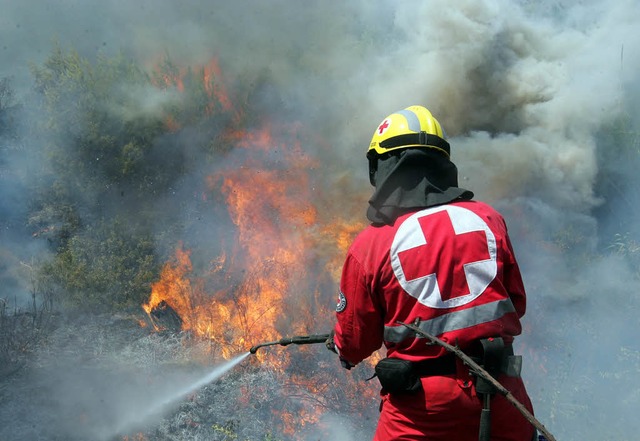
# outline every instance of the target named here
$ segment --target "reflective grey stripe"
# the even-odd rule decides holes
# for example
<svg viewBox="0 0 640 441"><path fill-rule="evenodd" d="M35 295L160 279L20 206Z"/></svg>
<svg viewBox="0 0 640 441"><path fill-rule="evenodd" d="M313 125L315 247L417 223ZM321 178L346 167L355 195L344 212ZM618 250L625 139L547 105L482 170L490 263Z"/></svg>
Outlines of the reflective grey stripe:
<svg viewBox="0 0 640 441"><path fill-rule="evenodd" d="M421 130L420 122L418 116L414 112L404 109L394 113L401 115L405 117L408 123L409 129L414 132L420 132Z"/></svg>
<svg viewBox="0 0 640 441"><path fill-rule="evenodd" d="M508 313L515 312L515 308L509 298L450 313L432 319L419 322L417 326L423 331L432 335L437 336L447 332L454 331L495 320L500 318ZM416 338L415 333L405 326L400 325L396 326L385 326L384 335L384 340L393 343L398 343L407 338Z"/></svg>

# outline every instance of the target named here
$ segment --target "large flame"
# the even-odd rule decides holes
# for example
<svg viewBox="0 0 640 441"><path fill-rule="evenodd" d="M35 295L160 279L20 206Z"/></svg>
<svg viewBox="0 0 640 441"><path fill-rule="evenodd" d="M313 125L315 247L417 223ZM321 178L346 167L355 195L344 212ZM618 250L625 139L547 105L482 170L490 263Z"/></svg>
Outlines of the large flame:
<svg viewBox="0 0 640 441"><path fill-rule="evenodd" d="M222 242L234 244L212 259L205 274L195 274L191 259L192 252L178 242L173 258L165 264L159 280L153 284L149 301L143 306L157 328L162 325L153 319L153 313L165 305L178 315L180 328L210 341L215 353L227 359L258 343L275 341L285 336L313 334L329 332L333 319L335 295L342 260L351 241L364 226L363 221L324 215L322 192L315 186L313 172L321 167L320 161L305 152L300 143L302 128L295 124L284 126L264 122L256 128L248 130L235 127L226 131L220 138L240 152L229 166L222 167L207 177L206 185L211 195L222 194L234 230L220 233L234 237L220 237ZM332 383L331 373L310 376L290 368L292 352L280 350L277 356L268 357L269 351L258 351L255 356L270 367L282 372L287 368L290 383L302 386L320 401ZM214 100L218 109L237 115L220 82L215 88L207 73L219 77L218 65L214 63L201 75L207 96ZM294 416L275 407L283 433L291 435L301 426L318 421L318 415L301 406ZM184 81L178 77L161 77L164 85L172 85L179 90ZM205 194L205 200L216 199Z"/></svg>
<svg viewBox="0 0 640 441"><path fill-rule="evenodd" d="M224 357L229 357L252 342L271 341L281 338L284 332L295 334L325 331L310 328L310 324L328 321L331 316L330 305L321 303L327 298L320 298L318 289L335 275L327 273L315 253L320 243L332 242L335 246L333 258L344 255L347 236L358 229L344 222L331 226L318 227L318 209L314 206L309 174L309 169L315 166L314 161L303 153L299 146L278 145L266 129L242 138L238 143L242 147L266 151L278 150L284 156L278 161L278 168L260 168L255 156L238 168L219 172L209 176L210 191L220 191L225 195L230 218L236 227L237 245L232 251L234 265L241 267L244 277L240 284L217 292L204 292L205 283L193 275L189 251L178 246L173 259L165 265L159 281L153 284L151 296L144 308L148 313L164 301L182 318L182 328L218 343ZM214 270L206 276L225 279L224 268L228 267L226 255L219 255L211 266ZM296 314L294 320L288 313Z"/></svg>

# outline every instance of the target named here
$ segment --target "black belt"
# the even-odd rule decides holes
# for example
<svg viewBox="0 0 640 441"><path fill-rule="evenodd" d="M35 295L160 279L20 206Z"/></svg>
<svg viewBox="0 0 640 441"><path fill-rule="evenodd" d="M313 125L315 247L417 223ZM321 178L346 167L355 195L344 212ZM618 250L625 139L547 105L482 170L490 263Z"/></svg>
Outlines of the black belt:
<svg viewBox="0 0 640 441"><path fill-rule="evenodd" d="M414 372L420 377L451 375L456 373L456 357L452 354L448 354L437 358L428 359L413 363Z"/></svg>
<svg viewBox="0 0 640 441"><path fill-rule="evenodd" d="M450 353L439 357L427 359L417 362L413 362L413 371L420 377L451 375L456 373L456 356ZM515 355L511 344L505 344L504 347L503 358ZM483 359L482 354L475 355L477 354L469 355L475 361L482 365L483 363Z"/></svg>

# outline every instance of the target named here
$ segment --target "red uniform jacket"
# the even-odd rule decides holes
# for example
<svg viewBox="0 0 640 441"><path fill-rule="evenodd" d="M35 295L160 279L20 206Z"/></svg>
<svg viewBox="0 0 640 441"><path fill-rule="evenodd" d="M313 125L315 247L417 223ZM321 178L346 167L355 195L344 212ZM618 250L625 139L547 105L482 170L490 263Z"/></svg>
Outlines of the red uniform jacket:
<svg viewBox="0 0 640 441"><path fill-rule="evenodd" d="M524 287L503 217L489 205L475 201L464 201L424 209L398 218L393 226L367 227L355 240L348 251L340 283L340 296L336 311L337 321L334 340L342 358L356 365L385 344L388 356L415 361L441 356L446 350L440 346L426 344L425 340L397 322L414 323L427 332L464 349L477 339L500 336L508 343L521 332L520 318L525 312L526 300Z"/></svg>

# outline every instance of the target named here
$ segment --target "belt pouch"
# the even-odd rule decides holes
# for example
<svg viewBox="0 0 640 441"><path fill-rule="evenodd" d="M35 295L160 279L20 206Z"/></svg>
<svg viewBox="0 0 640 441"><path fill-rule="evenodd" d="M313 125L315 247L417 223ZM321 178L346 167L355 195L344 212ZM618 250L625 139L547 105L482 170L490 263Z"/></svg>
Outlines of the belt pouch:
<svg viewBox="0 0 640 441"><path fill-rule="evenodd" d="M413 363L409 361L396 358L384 358L377 363L375 370L377 376L383 389L390 393L394 394L415 392L421 388L421 383L420 378L415 371Z"/></svg>

